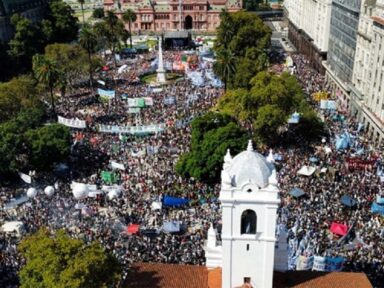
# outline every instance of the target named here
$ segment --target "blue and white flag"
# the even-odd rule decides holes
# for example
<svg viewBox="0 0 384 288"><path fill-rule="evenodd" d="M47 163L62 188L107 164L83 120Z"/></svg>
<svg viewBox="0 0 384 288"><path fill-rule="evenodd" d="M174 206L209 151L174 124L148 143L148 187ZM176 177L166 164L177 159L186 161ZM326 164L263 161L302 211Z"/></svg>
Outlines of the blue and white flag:
<svg viewBox="0 0 384 288"><path fill-rule="evenodd" d="M98 88L97 92L101 97L110 98L114 98L115 96L115 90L106 90Z"/></svg>

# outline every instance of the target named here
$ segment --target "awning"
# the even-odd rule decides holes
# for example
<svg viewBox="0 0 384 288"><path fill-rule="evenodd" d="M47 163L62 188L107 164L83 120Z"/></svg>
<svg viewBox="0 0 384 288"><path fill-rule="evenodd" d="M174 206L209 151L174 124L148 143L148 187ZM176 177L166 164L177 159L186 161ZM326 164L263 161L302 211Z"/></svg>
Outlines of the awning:
<svg viewBox="0 0 384 288"><path fill-rule="evenodd" d="M297 174L306 176L310 176L315 172L316 168L314 167L304 165L297 173Z"/></svg>
<svg viewBox="0 0 384 288"><path fill-rule="evenodd" d="M357 203L358 202L351 197L347 195L343 195L340 199L340 202L344 205L350 207L352 207L356 205Z"/></svg>
<svg viewBox="0 0 384 288"><path fill-rule="evenodd" d="M298 198L306 194L302 189L298 188L294 188L288 193L291 195L296 198Z"/></svg>
<svg viewBox="0 0 384 288"><path fill-rule="evenodd" d="M177 207L185 205L189 203L189 200L185 198L179 198L175 197L165 196L163 200L163 205L166 206L172 206Z"/></svg>
<svg viewBox="0 0 384 288"><path fill-rule="evenodd" d="M346 235L348 231L348 226L346 225L334 222L331 225L330 231L334 234L342 236Z"/></svg>
<svg viewBox="0 0 384 288"><path fill-rule="evenodd" d="M129 226L128 224L127 231L127 232L129 235L136 234L138 233L140 226L137 224L130 224Z"/></svg>
<svg viewBox="0 0 384 288"><path fill-rule="evenodd" d="M175 221L167 221L163 223L162 230L167 233L172 233L179 232L180 230L180 223Z"/></svg>

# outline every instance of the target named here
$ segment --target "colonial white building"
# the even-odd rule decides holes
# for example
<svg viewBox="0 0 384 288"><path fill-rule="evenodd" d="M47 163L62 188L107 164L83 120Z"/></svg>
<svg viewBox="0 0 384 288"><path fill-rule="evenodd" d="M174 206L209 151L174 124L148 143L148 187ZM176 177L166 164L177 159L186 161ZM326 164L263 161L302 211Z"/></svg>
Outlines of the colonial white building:
<svg viewBox="0 0 384 288"><path fill-rule="evenodd" d="M298 51L308 56L313 67L323 73L322 61L325 60L328 49L328 42L330 30L331 8L332 0L285 0L284 5L289 23L289 38Z"/></svg>
<svg viewBox="0 0 384 288"><path fill-rule="evenodd" d="M208 233L208 239L205 250L208 268L222 267L222 288L229 288L238 287L244 284L248 284L255 288L268 288L272 287L276 238L276 212L280 202L277 185L276 172L272 163L267 161L264 156L254 151L250 140L247 149L232 158L229 151L224 159L224 164L221 176L221 187L220 198L222 209L222 246L217 246L215 230L211 227ZM286 270L287 264L287 254L282 253L283 259L279 263L278 270ZM280 249L287 250L283 239L279 245ZM283 231L282 236L287 237Z"/></svg>

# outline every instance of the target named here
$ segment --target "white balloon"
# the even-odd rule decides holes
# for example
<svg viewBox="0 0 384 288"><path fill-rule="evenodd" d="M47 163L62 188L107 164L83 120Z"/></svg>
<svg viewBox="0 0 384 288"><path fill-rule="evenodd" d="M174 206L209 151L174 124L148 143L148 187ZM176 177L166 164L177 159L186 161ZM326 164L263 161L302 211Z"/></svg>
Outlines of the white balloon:
<svg viewBox="0 0 384 288"><path fill-rule="evenodd" d="M75 185L75 186L72 190L73 195L75 199L82 199L87 197L88 195L88 188L86 184L82 183L79 183Z"/></svg>
<svg viewBox="0 0 384 288"><path fill-rule="evenodd" d="M44 193L48 196L50 197L53 196L53 195L55 191L54 187L50 186L48 186L44 189Z"/></svg>
<svg viewBox="0 0 384 288"><path fill-rule="evenodd" d="M37 194L37 190L34 188L32 187L28 189L27 192L27 197L32 198L34 198Z"/></svg>

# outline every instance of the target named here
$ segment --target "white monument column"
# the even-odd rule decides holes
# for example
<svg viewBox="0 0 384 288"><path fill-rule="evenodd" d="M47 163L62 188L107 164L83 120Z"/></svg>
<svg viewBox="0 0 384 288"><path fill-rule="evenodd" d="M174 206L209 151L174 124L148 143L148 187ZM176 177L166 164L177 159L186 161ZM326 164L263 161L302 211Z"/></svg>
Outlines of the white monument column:
<svg viewBox="0 0 384 288"><path fill-rule="evenodd" d="M164 68L163 58L162 49L162 38L160 35L158 46L159 44L158 68L156 72L157 72L157 82L160 83L165 83L166 81L166 72Z"/></svg>

